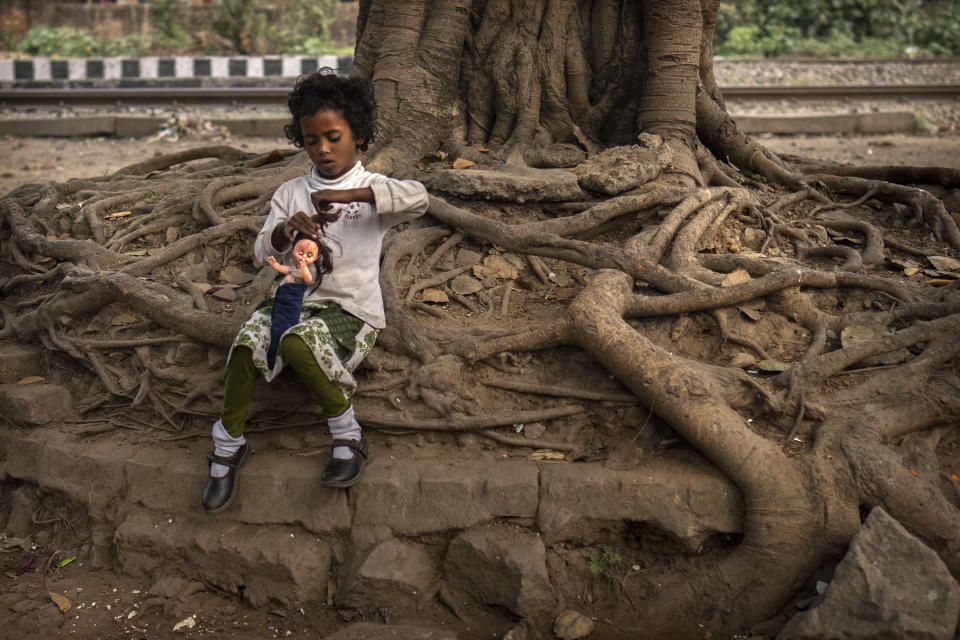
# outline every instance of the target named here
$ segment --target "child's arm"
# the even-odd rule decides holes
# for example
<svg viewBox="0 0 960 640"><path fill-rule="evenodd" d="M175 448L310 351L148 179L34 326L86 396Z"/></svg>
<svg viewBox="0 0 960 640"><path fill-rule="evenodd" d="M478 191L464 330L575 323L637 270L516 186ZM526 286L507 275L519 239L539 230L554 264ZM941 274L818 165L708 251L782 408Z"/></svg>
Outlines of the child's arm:
<svg viewBox="0 0 960 640"><path fill-rule="evenodd" d="M352 189L328 189L315 191L311 193L311 199L317 211L320 212L329 210L332 203L348 204L352 202L362 202L370 204L374 204L375 202L373 190L369 187L361 187Z"/></svg>
<svg viewBox="0 0 960 640"><path fill-rule="evenodd" d="M396 213L411 214L415 217L425 212L429 203L425 187L419 182L412 180L397 180L378 175L370 186L353 189L335 190L320 190L311 193L311 199L318 212L329 210L331 203L363 202L373 205L377 214L392 214Z"/></svg>

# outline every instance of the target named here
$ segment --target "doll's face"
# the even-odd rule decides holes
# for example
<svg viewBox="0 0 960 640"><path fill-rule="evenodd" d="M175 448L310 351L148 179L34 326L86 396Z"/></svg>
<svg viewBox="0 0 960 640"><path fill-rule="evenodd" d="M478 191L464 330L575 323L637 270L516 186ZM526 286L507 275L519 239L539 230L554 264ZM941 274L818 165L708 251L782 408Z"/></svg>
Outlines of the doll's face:
<svg viewBox="0 0 960 640"><path fill-rule="evenodd" d="M315 262L318 256L318 249L317 245L313 240L307 239L300 239L295 245L293 251L294 260L298 261L302 259L307 265Z"/></svg>

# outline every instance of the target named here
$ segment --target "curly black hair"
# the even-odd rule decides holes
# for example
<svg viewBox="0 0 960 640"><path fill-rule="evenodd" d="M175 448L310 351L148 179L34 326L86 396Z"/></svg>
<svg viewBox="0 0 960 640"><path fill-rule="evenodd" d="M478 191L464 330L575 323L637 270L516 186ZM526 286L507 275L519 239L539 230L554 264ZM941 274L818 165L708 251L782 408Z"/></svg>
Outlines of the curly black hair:
<svg viewBox="0 0 960 640"><path fill-rule="evenodd" d="M360 150L365 152L374 138L374 128L376 112L376 106L373 88L370 82L363 78L337 76L331 68L322 68L312 74L299 77L288 97L288 107L293 121L284 127L285 136L298 148L304 148L303 135L300 124L300 119L323 110L339 111L347 122Z"/></svg>

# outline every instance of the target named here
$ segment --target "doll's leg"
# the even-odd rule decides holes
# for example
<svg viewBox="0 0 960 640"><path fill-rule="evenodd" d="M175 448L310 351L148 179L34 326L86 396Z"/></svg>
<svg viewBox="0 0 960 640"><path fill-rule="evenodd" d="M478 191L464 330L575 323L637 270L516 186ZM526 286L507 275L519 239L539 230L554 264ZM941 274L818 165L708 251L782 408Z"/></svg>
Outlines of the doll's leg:
<svg viewBox="0 0 960 640"><path fill-rule="evenodd" d="M318 364L309 346L297 334L289 334L281 340L280 348L284 362L293 368L310 393L313 399L322 409L334 440L331 464L325 470L322 481L325 486L340 487L350 486L358 480L368 451L362 435L362 428L356 419L352 405L341 390L330 381Z"/></svg>
<svg viewBox="0 0 960 640"><path fill-rule="evenodd" d="M204 508L211 513L219 512L229 505L234 495L237 469L245 462L248 452L243 430L247 413L256 381L257 374L253 361L252 351L248 347L238 346L233 349L226 371L223 406L220 419L213 426L214 453L210 458L210 470L202 501Z"/></svg>

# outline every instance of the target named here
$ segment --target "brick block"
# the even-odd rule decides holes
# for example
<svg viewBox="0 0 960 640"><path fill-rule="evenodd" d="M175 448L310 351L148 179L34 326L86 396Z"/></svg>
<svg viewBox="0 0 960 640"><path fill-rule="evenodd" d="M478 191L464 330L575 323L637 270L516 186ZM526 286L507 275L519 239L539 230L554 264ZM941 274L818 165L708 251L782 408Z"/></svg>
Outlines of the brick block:
<svg viewBox="0 0 960 640"><path fill-rule="evenodd" d="M42 425L61 421L74 415L72 395L62 385L39 383L21 385L20 384L0 384L0 412L15 423L21 424Z"/></svg>
<svg viewBox="0 0 960 640"><path fill-rule="evenodd" d="M8 342L0 344L0 383L13 383L24 377L42 375L42 359L40 349L34 345L26 345Z"/></svg>

